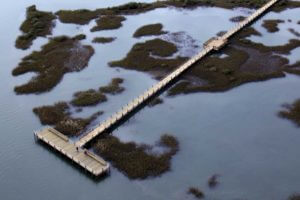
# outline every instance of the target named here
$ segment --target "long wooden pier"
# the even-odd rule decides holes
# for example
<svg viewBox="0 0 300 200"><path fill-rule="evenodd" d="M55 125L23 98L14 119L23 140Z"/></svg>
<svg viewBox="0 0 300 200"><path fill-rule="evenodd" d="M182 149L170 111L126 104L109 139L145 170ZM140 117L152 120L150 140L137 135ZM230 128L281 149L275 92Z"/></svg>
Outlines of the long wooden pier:
<svg viewBox="0 0 300 200"><path fill-rule="evenodd" d="M77 146L82 147L87 143L100 134L105 132L108 129L126 116L134 110L141 104L146 101L157 93L170 82L176 78L185 71L202 58L209 53L213 51L217 51L227 44L227 42L230 37L252 22L264 13L269 8L280 0L272 0L270 1L232 29L222 36L217 38L213 38L205 45L203 50L196 55L180 66L173 72L168 75L163 79L153 86L147 90L142 94L130 102L113 115L91 131L81 138L76 144Z"/></svg>
<svg viewBox="0 0 300 200"><path fill-rule="evenodd" d="M43 141L72 160L91 173L97 176L109 170L109 164L99 157L96 156L84 148L85 145L96 137L106 132L107 130L130 114L142 104L155 95L173 80L175 79L194 64L208 54L214 51L217 51L226 45L230 37L248 25L267 11L272 5L281 0L271 0L262 7L254 12L254 13L241 22L235 27L220 37L216 37L209 40L205 43L203 50L190 59L149 89L123 107L117 112L83 136L75 143L70 142L67 137L64 136L60 133L52 128L47 128L35 133L35 134L38 139Z"/></svg>

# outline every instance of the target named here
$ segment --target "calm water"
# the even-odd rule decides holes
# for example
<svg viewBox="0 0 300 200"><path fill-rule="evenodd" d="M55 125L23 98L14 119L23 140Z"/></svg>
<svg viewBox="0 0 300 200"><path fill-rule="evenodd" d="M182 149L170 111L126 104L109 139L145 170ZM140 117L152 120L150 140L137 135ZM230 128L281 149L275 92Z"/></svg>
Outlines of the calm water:
<svg viewBox="0 0 300 200"><path fill-rule="evenodd" d="M133 39L132 35L137 28L145 24L161 22L166 30L172 32L186 31L186 36L196 39L195 44L200 45L221 30L227 30L235 24L227 20L233 16L249 14L250 10L244 9L227 10L215 8L200 8L192 11L173 9L160 9L136 16L129 16L119 30L90 33L89 30L95 22L85 26L69 25L56 22L57 26L53 31L54 35L75 35L81 33L87 34L86 45L96 36L116 36L117 40L108 45L93 44L96 52L86 69L79 73L68 73L59 85L50 92L40 95L28 95L16 96L13 91L13 87L29 80L34 74L17 77L11 77L11 71L23 56L28 54L33 50L37 50L48 41L41 38L35 41L33 47L25 51L14 49L14 42L19 33L18 29L25 16L25 7L36 3L38 9L53 11L61 9L94 8L116 5L127 1L74 0L32 1L8 2L1 6L0 63L0 78L3 84L0 93L0 124L1 128L0 141L0 189L1 199L8 200L31 199L72 199L76 200L95 199L113 200L122 199L193 199L185 193L189 186L199 186L205 193L208 199L220 199L279 200L284 199L292 193L299 192L300 178L300 153L299 149L300 137L299 130L292 123L278 118L276 114L282 103L290 102L300 97L298 90L300 80L297 76L289 75L285 78L259 83L248 84L224 93L202 93L171 98L163 97L164 103L153 108L145 108L117 130L115 134L125 141L135 141L153 144L165 131L179 138L181 149L172 161L172 170L160 177L141 181L131 181L113 168L110 176L99 182L95 182L83 173L50 151L34 142L32 131L42 126L32 112L32 108L41 105L50 104L62 100L70 100L75 91L99 87L106 84L114 77L124 77L126 90L123 94L109 97L109 101L96 107L88 108L76 115L85 116L102 109L106 112L95 123L102 121L125 103L156 82L150 76L138 72L107 67L107 62L124 57L134 43L151 38ZM214 190L209 190L206 185L207 179L214 173L220 174L220 185ZM284 12L283 16L296 18L299 10ZM299 50L295 50L291 56L291 62L296 62ZM190 52L189 46L185 46L183 50ZM281 32L286 30L283 26Z"/></svg>

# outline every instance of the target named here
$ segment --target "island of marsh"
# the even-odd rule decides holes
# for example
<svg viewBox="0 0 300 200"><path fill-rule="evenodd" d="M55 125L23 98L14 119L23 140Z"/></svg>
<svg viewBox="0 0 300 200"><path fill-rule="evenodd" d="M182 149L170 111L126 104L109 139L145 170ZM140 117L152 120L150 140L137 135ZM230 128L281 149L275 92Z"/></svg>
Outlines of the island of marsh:
<svg viewBox="0 0 300 200"><path fill-rule="evenodd" d="M112 136L108 136L102 139L99 139L93 146L94 151L104 158L109 161L118 169L131 179L144 179L148 177L154 177L159 176L166 172L170 170L171 162L171 158L176 154L179 149L179 144L176 138L170 135L164 134L160 139L155 146L145 145L147 144L137 144L133 142L122 142L116 137ZM165 148L165 152L161 153L155 153L152 149L155 147Z"/></svg>
<svg viewBox="0 0 300 200"><path fill-rule="evenodd" d="M54 25L53 20L57 18L56 17L53 13L40 11L36 9L36 5L35 7L34 5L27 8L26 18L24 22L22 24L20 28L20 29L23 33L22 35L17 38L15 45L17 48L22 49L24 50L29 48L32 44L33 40L34 40L38 37L44 37L51 34L52 29Z"/></svg>
<svg viewBox="0 0 300 200"><path fill-rule="evenodd" d="M24 57L17 67L12 71L12 75L16 76L24 74L28 72L33 72L37 73L37 76L33 77L29 82L19 86L15 86L15 92L18 94L39 93L49 91L58 84L63 77L65 73L74 72L78 72L82 70L87 66L89 61L91 57L94 53L94 49L90 46L86 45L82 45L78 39L74 38L70 38L66 36L61 36L59 37L51 38L47 44L43 46L40 51L34 51L29 55Z"/></svg>
<svg viewBox="0 0 300 200"><path fill-rule="evenodd" d="M144 36L159 35L167 33L166 31L162 31L163 27L163 25L159 23L155 24L151 24L147 25L141 27L136 30L133 36L137 38Z"/></svg>

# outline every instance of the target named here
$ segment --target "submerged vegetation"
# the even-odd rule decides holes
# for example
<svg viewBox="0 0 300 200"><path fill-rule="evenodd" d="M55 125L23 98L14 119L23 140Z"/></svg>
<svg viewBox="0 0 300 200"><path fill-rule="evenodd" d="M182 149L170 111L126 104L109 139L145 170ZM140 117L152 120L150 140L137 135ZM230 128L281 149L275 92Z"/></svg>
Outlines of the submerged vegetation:
<svg viewBox="0 0 300 200"><path fill-rule="evenodd" d="M295 103L289 104L285 104L283 105L284 109L278 113L280 117L290 120L296 124L296 125L300 127L300 99L299 99L294 102Z"/></svg>
<svg viewBox="0 0 300 200"><path fill-rule="evenodd" d="M158 176L167 171L170 170L171 159L176 153L179 149L179 144L175 137L168 135L163 135L157 145L153 146L142 144L138 144L131 142L126 143L122 142L117 138L113 136L108 136L104 138L97 141L93 146L93 148L97 154L101 155L105 159L111 162L114 166L131 179L144 179L151 176L152 177ZM167 148L166 152L157 154L153 152L153 147L158 147Z"/></svg>
<svg viewBox="0 0 300 200"><path fill-rule="evenodd" d="M168 32L162 31L163 25L159 23L156 24L151 24L143 26L137 29L133 36L137 38L140 37L144 36L159 35L167 33Z"/></svg>
<svg viewBox="0 0 300 200"><path fill-rule="evenodd" d="M112 95L122 93L125 89L126 88L119 86L125 81L121 78L113 78L109 84L110 85L100 87L99 90L99 91L103 93L114 94Z"/></svg>
<svg viewBox="0 0 300 200"><path fill-rule="evenodd" d="M242 16L238 16L230 18L230 21L235 22L240 22L246 19L246 17Z"/></svg>
<svg viewBox="0 0 300 200"><path fill-rule="evenodd" d="M104 15L106 16L102 16L95 22L98 24L91 29L92 32L96 31L107 30L117 29L121 27L124 20L126 20L126 18L122 16L112 15Z"/></svg>
<svg viewBox="0 0 300 200"><path fill-rule="evenodd" d="M98 112L87 118L74 118L70 116L72 114L69 112L70 106L65 102L59 102L55 104L48 106L44 106L38 107L33 109L33 112L38 116L40 120L43 125L54 125L57 130L64 134L68 136L74 136L78 135L94 120L100 115L102 114L102 112Z"/></svg>
<svg viewBox="0 0 300 200"><path fill-rule="evenodd" d="M90 46L86 46L81 44L76 38L70 38L65 36L61 36L50 39L48 43L42 47L41 51L34 51L29 55L24 57L17 67L12 71L13 76L17 76L29 72L33 72L37 73L37 76L33 77L30 81L20 86L15 86L15 92L18 94L39 93L49 91L58 84L63 77L65 73L77 71L80 71L87 66L90 58L94 53L94 49Z"/></svg>
<svg viewBox="0 0 300 200"><path fill-rule="evenodd" d="M95 38L94 38L92 42L95 43L101 43L105 44L106 43L111 43L112 42L117 38L113 37L97 37Z"/></svg>
<svg viewBox="0 0 300 200"><path fill-rule="evenodd" d="M219 184L218 179L219 175L215 174L208 179L208 184L209 188L214 188Z"/></svg>
<svg viewBox="0 0 300 200"><path fill-rule="evenodd" d="M193 195L195 197L199 199L201 199L205 197L204 193L199 189L195 187L190 187L188 191L188 193Z"/></svg>
<svg viewBox="0 0 300 200"><path fill-rule="evenodd" d="M268 32L272 33L277 32L279 31L278 24L280 23L284 23L284 20L274 19L270 20L264 20L262 26L266 29L267 29Z"/></svg>
<svg viewBox="0 0 300 200"><path fill-rule="evenodd" d="M149 102L148 106L151 107L153 107L159 104L162 104L163 103L163 99L162 99L158 97L155 98Z"/></svg>
<svg viewBox="0 0 300 200"><path fill-rule="evenodd" d="M54 24L53 25L53 20L57 17L50 12L44 12L37 10L35 5L34 5L27 8L26 17L25 21L21 25L20 29L23 33L22 35L17 38L15 45L17 48L22 49L24 50L29 48L32 44L33 40L34 40L38 37L44 37L51 34L52 28Z"/></svg>

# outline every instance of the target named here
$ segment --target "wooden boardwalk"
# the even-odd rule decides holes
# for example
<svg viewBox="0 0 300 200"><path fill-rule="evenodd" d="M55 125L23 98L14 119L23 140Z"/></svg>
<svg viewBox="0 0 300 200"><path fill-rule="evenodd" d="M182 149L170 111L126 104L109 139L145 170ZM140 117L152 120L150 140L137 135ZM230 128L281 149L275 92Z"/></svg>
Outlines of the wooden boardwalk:
<svg viewBox="0 0 300 200"><path fill-rule="evenodd" d="M109 168L109 164L106 162L101 158L88 151L88 150L76 147L74 143L70 142L68 138L61 133L54 129L50 127L47 127L39 132L35 132L35 134L36 138L40 140L49 145L76 163L90 173L95 176L98 176L106 172L108 172Z"/></svg>
<svg viewBox="0 0 300 200"><path fill-rule="evenodd" d="M94 138L105 132L114 125L135 110L136 108L155 95L169 83L180 75L198 61L200 60L209 53L213 51L217 51L226 45L229 38L236 33L252 22L264 13L273 5L280 0L272 0L270 1L232 29L220 37L210 39L204 44L204 49L175 70L160 81L147 90L145 92L123 107L109 118L92 130L80 138L76 143L72 143L68 138L56 130L48 127L35 133L36 138L43 141L76 163L95 176L101 175L109 170L109 164L99 157L85 149L83 147Z"/></svg>
<svg viewBox="0 0 300 200"><path fill-rule="evenodd" d="M103 133L112 126L121 120L133 111L140 105L156 94L170 82L176 78L185 71L202 58L209 53L215 50L216 51L220 49L225 46L229 38L233 35L252 22L264 13L273 5L280 0L271 0L266 4L251 15L241 22L235 27L222 36L217 38L213 38L208 41L205 46L203 50L196 55L180 66L173 72L168 75L156 84L147 90L142 94L133 100L123 107L117 112L91 131L83 136L76 144L77 146L82 147L87 143L100 134Z"/></svg>

